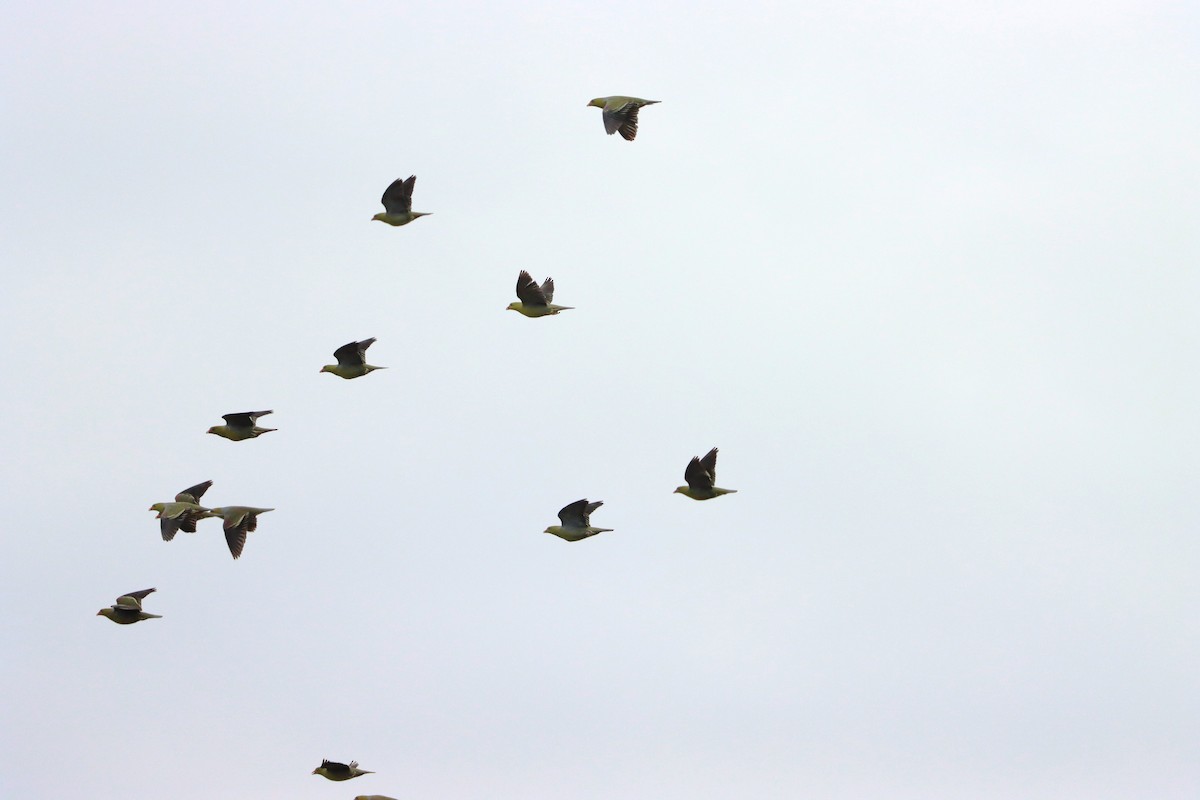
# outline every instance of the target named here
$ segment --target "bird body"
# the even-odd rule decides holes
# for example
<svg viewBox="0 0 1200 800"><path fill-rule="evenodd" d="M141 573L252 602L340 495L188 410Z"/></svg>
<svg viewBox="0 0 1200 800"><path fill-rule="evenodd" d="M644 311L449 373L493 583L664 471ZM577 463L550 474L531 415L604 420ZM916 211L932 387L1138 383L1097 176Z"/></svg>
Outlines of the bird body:
<svg viewBox="0 0 1200 800"><path fill-rule="evenodd" d="M225 537L232 556L235 560L239 558L243 551L248 532L256 531L257 524L257 516L276 509L239 506L225 506L211 509L209 515L222 518Z"/></svg>
<svg viewBox="0 0 1200 800"><path fill-rule="evenodd" d="M556 305L551 302L554 294L554 280L548 277L540 287L527 271L521 270L519 275L516 287L516 293L520 301L509 304L506 310L514 310L527 317L534 318L557 314L563 310L571 310L572 307Z"/></svg>
<svg viewBox="0 0 1200 800"><path fill-rule="evenodd" d="M375 337L361 341L348 343L334 351L334 355L338 362L336 365L327 365L321 368L321 373L328 372L347 380L363 376L372 371L386 368L367 364L365 360L365 351L376 341Z"/></svg>
<svg viewBox="0 0 1200 800"><path fill-rule="evenodd" d="M581 499L562 508L558 514L561 525L548 527L544 532L555 535L567 541L574 542L593 536L600 533L614 530L592 527L590 523L590 514L604 504L600 501L590 503L585 499Z"/></svg>
<svg viewBox="0 0 1200 800"><path fill-rule="evenodd" d="M373 774L373 772L359 769L357 761L351 761L348 765L323 759L321 765L311 774L320 775L332 781L343 781L358 777L365 774Z"/></svg>
<svg viewBox="0 0 1200 800"><path fill-rule="evenodd" d="M386 189L381 199L386 211L373 215L372 221L381 221L393 226L402 226L422 216L428 215L432 212L412 212L412 195L416 179L415 175L405 180L397 179Z"/></svg>
<svg viewBox="0 0 1200 800"><path fill-rule="evenodd" d="M278 430L260 427L256 424L258 418L273 413L270 409L265 411L233 413L222 415L227 424L208 428L207 433L214 434L233 441L241 441L254 438L268 432L273 432Z"/></svg>
<svg viewBox="0 0 1200 800"><path fill-rule="evenodd" d="M629 141L633 141L637 135L638 117L638 112L641 107L661 102L633 97L623 96L598 97L589 102L588 107L598 107L602 109L602 116L606 131L610 135L619 132L623 138Z"/></svg>
<svg viewBox="0 0 1200 800"><path fill-rule="evenodd" d="M161 615L150 614L142 610L141 600L157 589L152 588L130 593L118 597L115 604L97 612L97 616L104 616L115 623L124 625L154 618L162 618Z"/></svg>
<svg viewBox="0 0 1200 800"><path fill-rule="evenodd" d="M693 457L685 469L685 476L686 486L677 487L674 492L699 501L711 499L725 494L736 493L737 490L726 489L715 486L715 470L718 448L713 447L703 458Z"/></svg>
<svg viewBox="0 0 1200 800"><path fill-rule="evenodd" d="M196 522L211 515L211 510L199 505L199 501L212 484L211 480L185 489L176 495L174 502L162 502L153 504L148 510L157 512L156 518L160 519L160 529L163 541L171 541L179 530L190 533L196 533Z"/></svg>

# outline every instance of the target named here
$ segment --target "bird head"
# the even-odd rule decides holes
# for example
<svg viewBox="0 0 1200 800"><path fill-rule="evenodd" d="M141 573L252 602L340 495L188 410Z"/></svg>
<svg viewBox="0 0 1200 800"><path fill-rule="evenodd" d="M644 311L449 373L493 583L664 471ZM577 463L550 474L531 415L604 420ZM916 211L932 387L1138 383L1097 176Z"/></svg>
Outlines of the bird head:
<svg viewBox="0 0 1200 800"><path fill-rule="evenodd" d="M605 98L595 98L588 103L588 107L598 107L603 108L606 104Z"/></svg>
<svg viewBox="0 0 1200 800"><path fill-rule="evenodd" d="M217 426L214 426L209 428L206 432L208 434L217 434Z"/></svg>
<svg viewBox="0 0 1200 800"><path fill-rule="evenodd" d="M685 486L681 486L676 488L673 492L674 493L686 494L687 488L689 488Z"/></svg>
<svg viewBox="0 0 1200 800"><path fill-rule="evenodd" d="M105 608L98 611L97 614L99 616L111 617L112 613L112 608Z"/></svg>
<svg viewBox="0 0 1200 800"><path fill-rule="evenodd" d="M508 310L520 311L522 304L518 302L512 302L505 308Z"/></svg>
<svg viewBox="0 0 1200 800"><path fill-rule="evenodd" d="M160 516L165 509L166 503L159 502L161 503L156 503L150 506L148 510L157 512Z"/></svg>
<svg viewBox="0 0 1200 800"><path fill-rule="evenodd" d="M333 372L332 365L326 365L321 368L320 373L331 372Z"/></svg>
<svg viewBox="0 0 1200 800"><path fill-rule="evenodd" d="M386 212L381 212L376 214L372 217L372 221L385 221Z"/></svg>

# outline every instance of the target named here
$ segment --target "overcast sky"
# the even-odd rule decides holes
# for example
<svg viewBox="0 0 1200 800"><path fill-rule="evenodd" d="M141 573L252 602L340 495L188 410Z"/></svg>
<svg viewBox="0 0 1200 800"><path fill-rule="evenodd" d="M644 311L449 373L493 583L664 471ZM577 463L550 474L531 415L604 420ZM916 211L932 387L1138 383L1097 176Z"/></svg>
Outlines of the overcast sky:
<svg viewBox="0 0 1200 800"><path fill-rule="evenodd" d="M377 793L408 800L1194 798L1200 795L1200 457L1200 277L1200 9L1184 2L887 2L201 3L15 3L0 15L1 331L8 356L0 413L4 419L0 796L102 800L336 800ZM211 478L206 504L271 506L235 563L213 520L165 545L149 505ZM576 310L538 320L506 312L520 268L557 281L556 301ZM689 458L720 446L718 483L739 493L701 504L672 493ZM606 135L591 98L613 93L663 101L643 110L637 142ZM369 221L388 182L417 174L414 208L434 214L400 229ZM604 500L592 523L615 531L573 544L542 533L565 503ZM351 382L318 372L342 343L374 336L370 362L391 368ZM225 413L264 409L277 432L240 444L204 434ZM122 593L154 586L145 608L163 618L120 628L94 614ZM310 774L323 758L358 761L375 774L337 785Z"/></svg>

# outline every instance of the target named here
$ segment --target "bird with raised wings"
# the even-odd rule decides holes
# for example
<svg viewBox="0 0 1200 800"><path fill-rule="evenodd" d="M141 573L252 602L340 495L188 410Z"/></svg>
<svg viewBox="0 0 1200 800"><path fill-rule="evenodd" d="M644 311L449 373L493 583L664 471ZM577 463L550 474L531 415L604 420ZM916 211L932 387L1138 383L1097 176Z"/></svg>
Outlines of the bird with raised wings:
<svg viewBox="0 0 1200 800"><path fill-rule="evenodd" d="M153 504L148 510L157 512L156 518L160 519L160 530L164 541L171 541L179 530L190 533L196 533L196 522L211 515L211 510L199 505L199 500L213 483L209 480L186 489L177 494L174 502L162 502Z"/></svg>
<svg viewBox="0 0 1200 800"><path fill-rule="evenodd" d="M428 215L433 212L412 212L412 196L415 185L416 176L414 175L405 180L397 179L390 184L382 196L381 201L385 208L385 212L377 213L372 217L372 221L378 220L393 226L402 226L422 216Z"/></svg>
<svg viewBox="0 0 1200 800"><path fill-rule="evenodd" d="M509 303L506 310L514 310L527 317L534 318L557 314L563 310L569 310L574 307L556 305L551 302L554 294L554 280L548 276L540 287L527 271L521 270L516 285L516 293L520 302Z"/></svg>
<svg viewBox="0 0 1200 800"><path fill-rule="evenodd" d="M365 774L373 774L373 772L359 769L357 761L351 761L348 765L323 759L321 765L313 771L313 775L320 775L332 781L343 781L358 777Z"/></svg>
<svg viewBox="0 0 1200 800"><path fill-rule="evenodd" d="M226 424L210 427L206 433L214 434L233 441L241 441L254 438L268 432L273 432L277 430L257 426L257 418L274 413L270 410L258 411L234 413L223 415Z"/></svg>
<svg viewBox="0 0 1200 800"><path fill-rule="evenodd" d="M377 340L373 337L366 340L347 343L334 351L334 355L338 362L336 365L329 365L323 366L320 372L328 372L336 375L344 379L355 379L375 370L386 369L383 367L366 364L366 350Z"/></svg>
<svg viewBox="0 0 1200 800"><path fill-rule="evenodd" d="M162 618L162 615L150 614L142 610L141 600L151 593L156 592L155 588L133 592L118 597L114 605L97 611L97 616L104 616L116 623L123 625L135 623L147 619Z"/></svg>
<svg viewBox="0 0 1200 800"><path fill-rule="evenodd" d="M703 458L697 457L692 458L685 469L685 476L686 486L677 487L674 491L695 500L706 500L738 491L715 487L715 470L718 450L715 446Z"/></svg>
<svg viewBox="0 0 1200 800"><path fill-rule="evenodd" d="M564 506L558 513L561 525L548 527L544 532L552 534L571 542L578 541L612 529L608 529L592 527L590 523L590 514L603 505L602 501L590 503L585 498Z"/></svg>
<svg viewBox="0 0 1200 800"><path fill-rule="evenodd" d="M638 125L638 110L644 106L661 102L633 97L621 96L598 97L589 102L588 107L598 107L602 109L602 116L606 132L610 135L618 132L626 141L633 141L637 135Z"/></svg>
<svg viewBox="0 0 1200 800"><path fill-rule="evenodd" d="M239 558L244 548L248 532L256 531L258 515L276 509L239 506L225 506L211 509L210 516L220 517L223 521L224 534L231 554L235 560Z"/></svg>

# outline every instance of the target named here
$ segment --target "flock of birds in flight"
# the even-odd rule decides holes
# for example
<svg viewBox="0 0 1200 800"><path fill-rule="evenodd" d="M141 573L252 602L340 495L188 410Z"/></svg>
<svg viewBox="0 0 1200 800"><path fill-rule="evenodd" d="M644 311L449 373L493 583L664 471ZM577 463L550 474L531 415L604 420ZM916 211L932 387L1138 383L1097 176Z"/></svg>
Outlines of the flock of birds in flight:
<svg viewBox="0 0 1200 800"><path fill-rule="evenodd" d="M178 532L195 533L200 519L221 518L227 545L234 560L242 555L248 533L256 531L258 516L275 509L246 506L203 507L199 502L214 482L209 480L180 491L171 502L158 502L149 507L160 521L162 540L170 542ZM553 304L554 282L549 276L540 286L526 270L520 270L516 287L517 300L506 308L531 318L555 315L572 307ZM624 96L594 98L587 106L601 108L606 133L619 133L626 141L633 141L637 133L639 108L659 102ZM685 469L685 484L673 491L700 502L737 491L715 486L715 471L718 449L714 447L702 457L693 457ZM590 515L604 503L581 499L564 506L558 513L560 523L544 530L571 543L613 530L591 526ZM385 210L371 218L395 226L405 225L430 213L412 211L412 197L416 175L389 184L381 199ZM366 352L376 339L372 338L347 343L333 351L337 364L322 366L320 373L328 372L349 381L386 367L366 364ZM259 419L274 412L268 410L223 414L225 424L211 427L206 432L233 441L244 441L278 430L257 425ZM142 602L155 588L122 594L114 604L96 613L118 624L124 625L163 617L143 611ZM340 782L371 773L352 761L347 764L324 759L312 774ZM394 800L381 795L360 795L354 800Z"/></svg>

